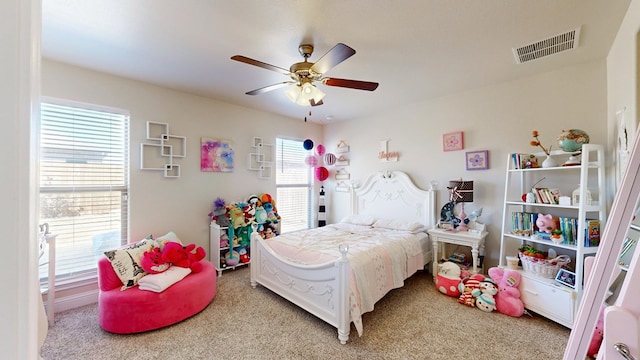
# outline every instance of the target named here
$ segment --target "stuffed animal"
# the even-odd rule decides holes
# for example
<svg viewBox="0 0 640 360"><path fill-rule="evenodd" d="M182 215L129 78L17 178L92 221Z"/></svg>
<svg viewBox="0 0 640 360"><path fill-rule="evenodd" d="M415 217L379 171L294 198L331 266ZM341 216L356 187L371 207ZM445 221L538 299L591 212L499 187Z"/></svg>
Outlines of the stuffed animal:
<svg viewBox="0 0 640 360"><path fill-rule="evenodd" d="M524 305L520 297L520 292L518 287L521 282L521 275L518 271L509 269L503 269L499 267L493 267L488 270L489 277L494 280L498 287L498 292L495 296L496 304L496 310L503 314L515 317L521 317L524 313Z"/></svg>
<svg viewBox="0 0 640 360"><path fill-rule="evenodd" d="M248 252L246 248L242 247L238 250L239 257L239 261L242 263L248 263L250 260Z"/></svg>
<svg viewBox="0 0 640 360"><path fill-rule="evenodd" d="M604 323L604 310L606 307L604 304L601 308L598 320L587 351L587 355L593 358L597 358L598 353L603 339Z"/></svg>
<svg viewBox="0 0 640 360"><path fill-rule="evenodd" d="M216 221L217 224L222 227L226 227L230 226L230 221L228 216L227 211L226 203L224 199L218 197L214 202L213 211L209 215L212 220Z"/></svg>
<svg viewBox="0 0 640 360"><path fill-rule="evenodd" d="M204 259L206 255L205 249L194 244L189 244L185 246L175 242L166 243L162 252L162 260L177 266L185 268L190 268L193 273L201 272L202 268L202 264L200 260Z"/></svg>
<svg viewBox="0 0 640 360"><path fill-rule="evenodd" d="M480 282L484 280L485 276L481 274L474 274L464 279L459 283L458 287L461 294L458 299L459 303L466 305L470 307L474 307L475 305L476 297L473 295L478 293L473 291L479 288Z"/></svg>
<svg viewBox="0 0 640 360"><path fill-rule="evenodd" d="M251 226L245 226L236 229L237 243L234 243L234 246L250 246Z"/></svg>
<svg viewBox="0 0 640 360"><path fill-rule="evenodd" d="M233 227L236 228L242 227L247 225L245 221L245 218L242 209L236 205L232 205L228 207L228 212L230 216L231 222Z"/></svg>
<svg viewBox="0 0 640 360"><path fill-rule="evenodd" d="M492 312L496 309L496 305L494 296L498 293L498 289L495 283L490 278L486 278L479 283L479 289L474 290L476 299L476 307L483 311L488 312Z"/></svg>
<svg viewBox="0 0 640 360"><path fill-rule="evenodd" d="M538 214L536 221L536 225L540 231L550 234L553 230L558 228L558 218L553 216L550 214L545 215L543 214Z"/></svg>
<svg viewBox="0 0 640 360"><path fill-rule="evenodd" d="M258 224L264 224L267 220L268 216L266 211L262 205L258 206L257 205L255 212L255 222Z"/></svg>
<svg viewBox="0 0 640 360"><path fill-rule="evenodd" d="M225 263L228 266L235 266L239 264L240 260L240 256L238 252L234 250L230 250L232 251L227 252L224 257Z"/></svg>
<svg viewBox="0 0 640 360"><path fill-rule="evenodd" d="M226 233L221 233L220 238L220 248L224 248L229 247L229 241L228 234Z"/></svg>
<svg viewBox="0 0 640 360"><path fill-rule="evenodd" d="M145 271L150 274L155 274L163 272L167 270L171 265L170 263L166 262L162 259L162 253L160 247L154 247L153 249L144 252L141 258L140 264Z"/></svg>
<svg viewBox="0 0 640 360"><path fill-rule="evenodd" d="M461 271L460 267L456 264L449 261L443 263L438 265L438 273L436 277L435 287L442 293L449 296L455 297L459 297L461 293L458 287L462 279L461 276Z"/></svg>

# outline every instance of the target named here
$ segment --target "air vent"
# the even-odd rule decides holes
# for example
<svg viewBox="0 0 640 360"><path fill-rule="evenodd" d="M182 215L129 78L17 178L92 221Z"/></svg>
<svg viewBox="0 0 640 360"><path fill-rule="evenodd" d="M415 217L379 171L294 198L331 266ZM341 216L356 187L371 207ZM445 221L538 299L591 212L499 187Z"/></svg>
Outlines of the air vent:
<svg viewBox="0 0 640 360"><path fill-rule="evenodd" d="M555 54L561 52L571 50L578 46L580 27L578 28L531 44L530 44L517 48L513 48L513 52L517 63L521 64Z"/></svg>

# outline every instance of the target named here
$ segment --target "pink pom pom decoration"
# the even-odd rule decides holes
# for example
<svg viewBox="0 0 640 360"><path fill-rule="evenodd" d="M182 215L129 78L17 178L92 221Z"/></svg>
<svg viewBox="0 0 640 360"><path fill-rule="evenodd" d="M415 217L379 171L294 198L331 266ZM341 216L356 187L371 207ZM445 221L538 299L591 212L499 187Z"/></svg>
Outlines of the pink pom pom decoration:
<svg viewBox="0 0 640 360"><path fill-rule="evenodd" d="M326 180L328 178L329 174L329 172L325 167L321 166L315 169L315 175L317 180L322 181Z"/></svg>
<svg viewBox="0 0 640 360"><path fill-rule="evenodd" d="M305 158L305 163L310 166L313 167L317 166L318 162L318 160L315 155L310 155Z"/></svg>
<svg viewBox="0 0 640 360"><path fill-rule="evenodd" d="M316 151L319 156L323 156L324 155L326 150L324 145L320 144L319 143L316 147Z"/></svg>

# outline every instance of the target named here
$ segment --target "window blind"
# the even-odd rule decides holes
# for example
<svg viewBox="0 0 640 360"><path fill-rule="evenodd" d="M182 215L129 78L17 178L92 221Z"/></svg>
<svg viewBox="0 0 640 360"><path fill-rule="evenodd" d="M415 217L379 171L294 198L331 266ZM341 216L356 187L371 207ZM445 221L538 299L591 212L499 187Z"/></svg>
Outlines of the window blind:
<svg viewBox="0 0 640 360"><path fill-rule="evenodd" d="M304 162L309 153L304 149L302 141L288 139L276 138L276 184L277 192L276 197L278 212L282 219L281 232L286 232L310 228L312 220L311 202L312 184L311 167Z"/></svg>
<svg viewBox="0 0 640 360"><path fill-rule="evenodd" d="M80 104L68 105L64 102L50 101L41 103L39 174L40 197L40 223L48 223L50 232L56 235L56 280L69 280L95 274L97 261L104 251L115 248L128 241L128 201L129 171L128 160L129 117L126 112ZM46 267L41 267L41 282L47 278Z"/></svg>

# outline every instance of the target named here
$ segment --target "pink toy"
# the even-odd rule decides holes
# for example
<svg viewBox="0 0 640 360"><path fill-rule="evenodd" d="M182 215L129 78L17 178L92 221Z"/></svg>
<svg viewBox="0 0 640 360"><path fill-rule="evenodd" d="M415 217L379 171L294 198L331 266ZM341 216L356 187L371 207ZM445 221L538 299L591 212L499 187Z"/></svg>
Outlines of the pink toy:
<svg viewBox="0 0 640 360"><path fill-rule="evenodd" d="M159 247L155 247L150 251L145 251L142 256L140 265L147 273L154 274L160 273L166 271L172 264L165 262L162 258L162 253Z"/></svg>
<svg viewBox="0 0 640 360"><path fill-rule="evenodd" d="M461 281L461 270L459 266L452 262L447 261L443 263L438 266L438 273L436 277L435 287L442 293L449 296L456 297L460 297L460 290L457 288Z"/></svg>
<svg viewBox="0 0 640 360"><path fill-rule="evenodd" d="M597 323L588 348L587 355L593 357L591 358L596 358L600 348L603 339L604 323L604 312L605 306L603 305L601 309Z"/></svg>
<svg viewBox="0 0 640 360"><path fill-rule="evenodd" d="M545 215L541 214L538 214L536 221L536 226L538 227L539 231L545 232L550 234L553 230L558 228L557 219L558 218L556 218L550 214Z"/></svg>
<svg viewBox="0 0 640 360"><path fill-rule="evenodd" d="M166 262L171 263L176 266L187 268L190 268L193 273L196 273L202 270L202 265L200 262L206 255L205 250L201 247L191 244L184 246L182 244L175 242L167 242L164 247L162 253L162 259Z"/></svg>
<svg viewBox="0 0 640 360"><path fill-rule="evenodd" d="M503 314L515 317L519 317L524 314L524 305L520 297L520 292L518 287L521 282L521 276L519 272L515 270L505 269L507 270L497 267L493 267L488 270L489 277L490 276L498 286L498 292L495 296L496 308L497 311Z"/></svg>

